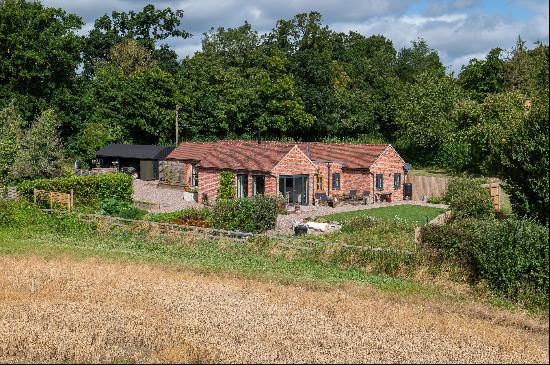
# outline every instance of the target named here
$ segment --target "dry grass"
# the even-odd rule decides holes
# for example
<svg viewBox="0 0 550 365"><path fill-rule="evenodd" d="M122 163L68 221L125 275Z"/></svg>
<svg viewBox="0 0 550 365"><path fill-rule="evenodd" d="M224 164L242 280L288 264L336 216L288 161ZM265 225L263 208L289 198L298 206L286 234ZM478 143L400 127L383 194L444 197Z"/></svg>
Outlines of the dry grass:
<svg viewBox="0 0 550 365"><path fill-rule="evenodd" d="M0 362L280 362L458 362L465 363L508 362L548 362L548 325L542 320L530 318L523 314L494 309L478 304L452 304L411 297L398 297L382 293L365 285L353 284L319 288L284 285L215 275L200 275L195 273L140 265L60 258L51 261L34 257L0 257Z"/></svg>

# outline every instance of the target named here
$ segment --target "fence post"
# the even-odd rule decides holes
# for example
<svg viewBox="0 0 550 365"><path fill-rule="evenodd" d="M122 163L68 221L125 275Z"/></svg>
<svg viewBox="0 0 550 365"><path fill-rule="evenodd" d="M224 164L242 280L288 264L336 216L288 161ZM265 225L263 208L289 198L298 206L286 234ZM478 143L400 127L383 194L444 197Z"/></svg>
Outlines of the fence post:
<svg viewBox="0 0 550 365"><path fill-rule="evenodd" d="M33 189L33 199L35 206L37 201L36 194L36 189Z"/></svg>

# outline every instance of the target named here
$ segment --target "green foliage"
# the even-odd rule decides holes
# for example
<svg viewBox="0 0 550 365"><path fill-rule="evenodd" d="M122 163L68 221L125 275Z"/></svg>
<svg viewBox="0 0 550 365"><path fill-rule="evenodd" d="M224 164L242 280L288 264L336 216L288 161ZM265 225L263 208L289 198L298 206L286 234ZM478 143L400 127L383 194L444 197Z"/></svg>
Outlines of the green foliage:
<svg viewBox="0 0 550 365"><path fill-rule="evenodd" d="M277 198L261 195L257 195L252 198L228 199L217 199L212 208L211 222L213 227L229 230L239 230L247 232L263 232L275 227L277 218L278 206Z"/></svg>
<svg viewBox="0 0 550 365"><path fill-rule="evenodd" d="M63 233L74 232L82 234L91 230L93 226L82 222L74 215L63 214L57 215L44 213L35 205L23 199L8 201L0 200L0 228L8 228L23 229L28 232L29 230L48 231Z"/></svg>
<svg viewBox="0 0 550 365"><path fill-rule="evenodd" d="M472 98L481 102L486 97L491 94L501 92L504 87L504 69L505 63L501 57L502 49L495 48L490 50L485 60L471 59L467 66L463 66L459 78L459 82L469 93Z"/></svg>
<svg viewBox="0 0 550 365"><path fill-rule="evenodd" d="M181 210L172 212L160 213L152 213L147 215L145 219L148 220L158 222L169 222L179 218L196 218L209 221L212 213L210 208L196 208L192 207Z"/></svg>
<svg viewBox="0 0 550 365"><path fill-rule="evenodd" d="M453 217L458 219L467 218L489 218L494 217L495 213L490 194L481 184L480 180L465 178L452 178L447 185L447 189L444 200L448 203L453 213Z"/></svg>
<svg viewBox="0 0 550 365"><path fill-rule="evenodd" d="M20 194L28 199L32 199L34 189L67 193L73 190L75 205L98 207L102 200L111 198L123 202L131 202L133 190L132 179L129 175L116 173L117 174L103 174L92 176L75 176L64 178L30 180L24 181L18 185L17 189Z"/></svg>
<svg viewBox="0 0 550 365"><path fill-rule="evenodd" d="M103 199L99 204L100 207L103 213L103 214L112 215L117 215L122 211L127 209L131 207L131 206L130 202L126 201L120 201L114 198L106 198L108 199Z"/></svg>
<svg viewBox="0 0 550 365"><path fill-rule="evenodd" d="M451 261L457 263L466 270L472 282L486 281L490 289L500 296L509 300L526 304L527 306L548 307L548 279L549 275L548 264L548 228L529 220L522 219L490 220L467 219L440 226L431 225L422 227L422 242L428 256L433 259Z"/></svg>
<svg viewBox="0 0 550 365"><path fill-rule="evenodd" d="M234 172L230 171L222 171L220 174L218 192L218 199L231 199L235 197L235 180L236 176Z"/></svg>
<svg viewBox="0 0 550 365"><path fill-rule="evenodd" d="M34 205L25 200L19 199L14 201L4 200L0 199L0 227L22 227L29 225L40 223L43 217L43 212Z"/></svg>
<svg viewBox="0 0 550 365"><path fill-rule="evenodd" d="M0 180L8 181L13 178L12 169L13 165L16 159L23 132L21 128L23 121L12 102L10 105L0 111Z"/></svg>
<svg viewBox="0 0 550 365"><path fill-rule="evenodd" d="M396 116L396 121L398 126L396 146L402 150L416 161L424 163L433 163L435 158L450 136L458 130L458 125L449 116L462 96L462 92L456 81L449 77L442 77L429 73L422 73L416 79L416 83L406 85L402 92L398 102L399 106Z"/></svg>
<svg viewBox="0 0 550 365"><path fill-rule="evenodd" d="M58 130L60 123L53 110L49 109L43 112L26 132L21 140L17 155L11 170L14 177L21 178L58 177L63 174L63 163L64 158L62 145Z"/></svg>
<svg viewBox="0 0 550 365"><path fill-rule="evenodd" d="M171 37L189 38L190 34L180 28L183 10L174 10L168 7L164 9L156 9L154 5L148 4L139 12L130 11L126 12L113 11L110 16L104 15L96 20L93 28L84 39L84 70L86 75L92 75L96 64L109 58L110 50L118 44L128 40L136 40L144 47L151 51L161 67L167 71L173 71L174 64L177 56L173 50L165 47L155 48L156 42Z"/></svg>
<svg viewBox="0 0 550 365"><path fill-rule="evenodd" d="M397 73L400 78L410 83L414 82L417 76L427 72L438 77L443 77L445 74L445 69L440 60L438 53L429 47L425 40L421 39L412 42L412 48L402 48L397 56Z"/></svg>
<svg viewBox="0 0 550 365"><path fill-rule="evenodd" d="M440 204L444 202L444 201L443 197L435 196L431 196L427 198L427 203L434 204Z"/></svg>
<svg viewBox="0 0 550 365"><path fill-rule="evenodd" d="M75 33L84 24L81 18L76 15L67 13L62 9L43 6L39 1L5 0L0 2L0 81L0 108L4 101L16 100L16 104L24 119L32 119L37 111L49 107L53 107L58 101L61 95L75 91L76 85L76 69L80 61L81 37Z"/></svg>

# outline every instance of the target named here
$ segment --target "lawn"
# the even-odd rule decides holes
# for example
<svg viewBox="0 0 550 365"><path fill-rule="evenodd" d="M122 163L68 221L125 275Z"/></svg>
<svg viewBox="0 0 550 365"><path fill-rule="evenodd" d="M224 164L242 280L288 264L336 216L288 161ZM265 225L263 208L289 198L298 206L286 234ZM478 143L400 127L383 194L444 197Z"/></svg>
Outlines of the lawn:
<svg viewBox="0 0 550 365"><path fill-rule="evenodd" d="M424 224L445 211L445 209L416 205L398 205L347 212L337 213L324 216L318 218L319 221L336 221L343 222L360 217L369 217L389 219L397 219L416 224Z"/></svg>

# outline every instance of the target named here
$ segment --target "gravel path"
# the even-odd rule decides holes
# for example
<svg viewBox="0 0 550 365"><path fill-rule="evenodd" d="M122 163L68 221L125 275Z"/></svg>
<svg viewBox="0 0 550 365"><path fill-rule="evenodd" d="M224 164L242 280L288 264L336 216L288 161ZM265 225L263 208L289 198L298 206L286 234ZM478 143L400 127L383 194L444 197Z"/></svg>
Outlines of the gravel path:
<svg viewBox="0 0 550 365"><path fill-rule="evenodd" d="M267 232L267 234L275 235L278 234L293 234L292 226L294 222L303 220L305 218L312 218L335 213L353 211L370 209L375 208L392 206L397 205L410 204L433 207L440 208L447 208L448 206L444 204L432 204L424 202L402 201L401 202L383 203L378 203L363 205L354 205L348 204L338 205L333 208L326 206L302 206L299 213L291 213L287 215L278 215L277 224L276 228Z"/></svg>
<svg viewBox="0 0 550 365"><path fill-rule="evenodd" d="M145 181L137 179L134 179L133 184L134 191L133 198L136 201L147 202L155 204L155 208L147 209L152 212L167 212L179 210L194 206L198 206L198 204L193 202L187 202L183 200L183 189L180 187L157 187L159 181Z"/></svg>
<svg viewBox="0 0 550 365"><path fill-rule="evenodd" d="M106 362L129 363L163 362L206 363L211 362L236 363L548 363L548 322L531 319L524 315L466 302L457 303L386 294L366 285L352 284L315 288L270 283L219 275L198 274L182 269L166 269L141 265L64 258L0 257L0 362Z"/></svg>

